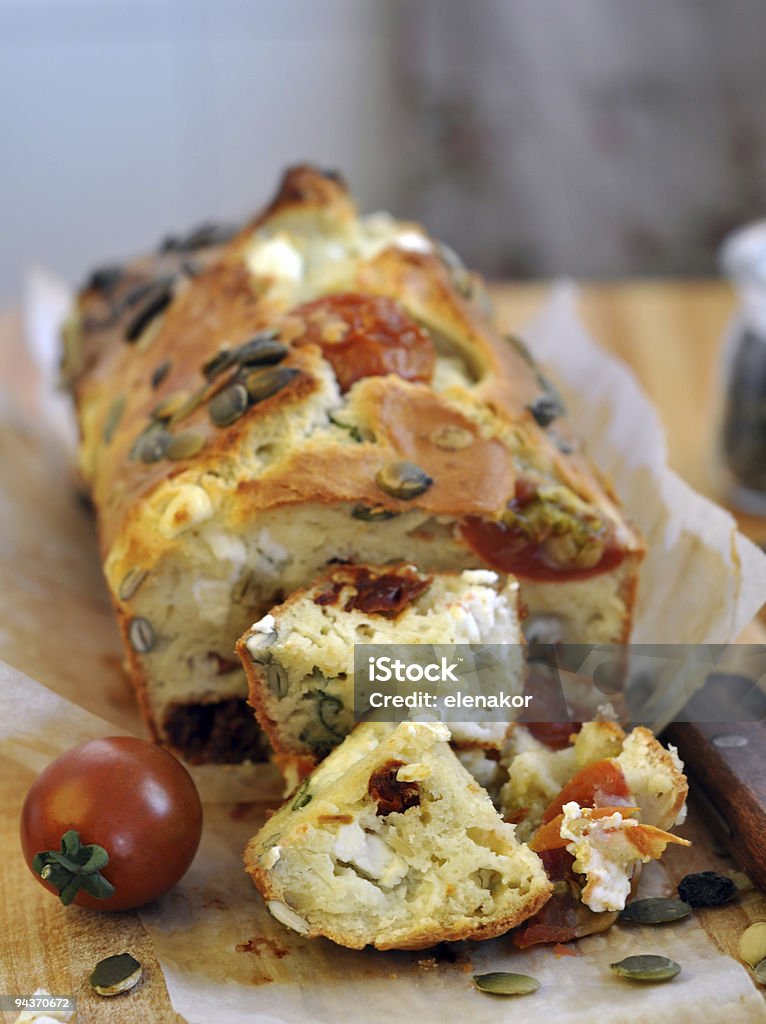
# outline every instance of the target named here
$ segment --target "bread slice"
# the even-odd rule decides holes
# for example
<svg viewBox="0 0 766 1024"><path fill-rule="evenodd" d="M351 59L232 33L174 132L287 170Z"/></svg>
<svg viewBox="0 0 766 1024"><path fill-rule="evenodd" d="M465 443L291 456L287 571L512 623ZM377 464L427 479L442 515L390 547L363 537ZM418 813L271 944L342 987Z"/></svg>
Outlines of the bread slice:
<svg viewBox="0 0 766 1024"><path fill-rule="evenodd" d="M381 215L359 216L342 179L306 165L288 171L273 202L228 242L209 229L164 244L155 254L94 275L80 294L65 331L64 373L76 401L81 438L79 464L96 510L105 574L119 619L130 675L152 734L191 761L237 761L267 757L267 746L246 703L247 681L232 652L237 638L256 620L338 560L366 564L413 562L426 572L485 568L518 576L530 619L555 617L562 639L573 642L627 641L643 544L569 426L561 403L526 351L492 322L482 283L419 226Z"/></svg>
<svg viewBox="0 0 766 1024"><path fill-rule="evenodd" d="M539 858L515 838L514 828L501 820L486 794L460 764L448 744L450 733L445 724L407 722L396 726L379 723L362 724L337 747L247 845L244 856L246 868L276 919L306 937L324 936L350 948L419 949L441 941L490 938L505 932L536 912L550 896L551 888Z"/></svg>
<svg viewBox="0 0 766 1024"><path fill-rule="evenodd" d="M487 570L427 574L408 564L380 566L346 565L332 567L308 587L293 594L258 622L238 641L237 648L248 676L250 701L276 752L317 762L342 740L354 726L354 644L504 644L508 693L521 694L524 681L523 637L520 629L519 586L513 578L502 580L497 574ZM454 739L469 745L501 745L509 728L506 721L451 726Z"/></svg>

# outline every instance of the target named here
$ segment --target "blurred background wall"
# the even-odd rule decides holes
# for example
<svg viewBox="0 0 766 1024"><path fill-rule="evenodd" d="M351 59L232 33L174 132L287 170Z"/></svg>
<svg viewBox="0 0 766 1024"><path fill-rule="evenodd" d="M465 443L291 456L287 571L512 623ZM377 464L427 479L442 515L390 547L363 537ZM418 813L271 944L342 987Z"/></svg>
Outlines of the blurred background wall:
<svg viewBox="0 0 766 1024"><path fill-rule="evenodd" d="M137 251L205 217L241 218L269 195L284 164L306 158L343 169L365 208L387 207L423 220L482 270L495 276L706 274L714 271L714 248L729 226L766 214L766 2L759 0L353 0L0 0L0 301L17 298L26 266L40 261L75 282L91 264Z"/></svg>

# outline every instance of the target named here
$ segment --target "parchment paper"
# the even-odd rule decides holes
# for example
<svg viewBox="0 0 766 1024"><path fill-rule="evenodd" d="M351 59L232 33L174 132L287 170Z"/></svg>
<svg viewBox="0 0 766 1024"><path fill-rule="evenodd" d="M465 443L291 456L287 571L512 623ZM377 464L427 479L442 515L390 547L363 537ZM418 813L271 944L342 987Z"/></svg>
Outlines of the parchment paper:
<svg viewBox="0 0 766 1024"><path fill-rule="evenodd" d="M614 1022L766 1020L763 1002L741 965L719 953L694 918L653 930L618 927L578 943L579 956L557 956L548 948L516 952L508 938L454 945L448 954L352 952L320 940L308 943L271 920L241 866L241 848L263 819L265 805L247 802L255 795L247 779L218 769L199 777L207 803L202 848L190 872L173 892L141 914L162 964L174 1008L190 1022L274 1022L365 1020L371 1022L471 1020L479 1024L522 1013L526 1020L578 1024L598 1018ZM121 654L97 563L92 523L72 490L59 414L46 416L46 384L41 385L42 407L34 423L22 417L9 397L0 406L0 655L10 664L0 666L0 736L4 753L35 769L86 736L141 730L119 668ZM766 599L766 557L740 535L727 514L693 492L664 467L664 444L658 418L628 371L587 337L574 314L572 288L558 287L526 337L558 383L591 454L612 477L633 518L649 538L651 553L644 572L635 640L659 642L732 641ZM682 974L669 986L635 987L611 977L607 964L636 952L664 953L683 963ZM472 988L471 974L500 969L527 972L540 979L542 990L518 1003L481 995ZM50 284L38 281L34 288L37 311L27 322L51 324L53 317L44 315ZM641 882L646 893L669 888L663 870L653 866ZM34 346L50 381L53 343L39 335Z"/></svg>

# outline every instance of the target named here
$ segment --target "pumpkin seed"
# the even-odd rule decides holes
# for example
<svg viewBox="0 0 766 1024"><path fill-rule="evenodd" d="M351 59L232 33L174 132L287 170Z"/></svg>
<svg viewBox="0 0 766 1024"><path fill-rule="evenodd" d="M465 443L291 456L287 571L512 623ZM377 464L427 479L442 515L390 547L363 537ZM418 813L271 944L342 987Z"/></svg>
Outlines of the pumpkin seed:
<svg viewBox="0 0 766 1024"><path fill-rule="evenodd" d="M358 520L369 522L380 522L389 520L399 515L400 513L387 509L381 505L369 507L362 504L356 504L352 510L351 515Z"/></svg>
<svg viewBox="0 0 766 1024"><path fill-rule="evenodd" d="M648 983L669 981L677 975L681 969L680 965L671 959L663 956L646 954L630 956L618 962L610 964L610 968L619 976L627 980Z"/></svg>
<svg viewBox="0 0 766 1024"><path fill-rule="evenodd" d="M230 240L236 233L238 228L234 225L206 222L196 227L185 235L179 236L168 236L161 242L160 251L164 253L171 252L186 252L222 244Z"/></svg>
<svg viewBox="0 0 766 1024"><path fill-rule="evenodd" d="M291 810L298 810L307 805L313 798L312 794L308 793L310 778L305 779L296 792L291 805Z"/></svg>
<svg viewBox="0 0 766 1024"><path fill-rule="evenodd" d="M186 402L182 404L172 416L169 422L170 425L175 424L186 418L197 409L207 396L208 392L207 384L194 392L187 398Z"/></svg>
<svg viewBox="0 0 766 1024"><path fill-rule="evenodd" d="M225 388L213 397L209 404L209 414L214 423L219 426L227 426L239 419L246 410L248 405L248 392L243 384L233 383Z"/></svg>
<svg viewBox="0 0 766 1024"><path fill-rule="evenodd" d="M169 306L173 298L173 292L172 283L161 281L155 284L146 301L129 322L125 330L125 340L131 343L136 341L153 320Z"/></svg>
<svg viewBox="0 0 766 1024"><path fill-rule="evenodd" d="M713 871L706 871L687 875L681 881L678 886L679 897L694 908L699 907L711 907L721 905L731 901L737 894L737 888L732 879Z"/></svg>
<svg viewBox="0 0 766 1024"><path fill-rule="evenodd" d="M278 664L272 663L267 667L267 679L269 688L274 695L280 700L287 694L288 686L287 674L284 668Z"/></svg>
<svg viewBox="0 0 766 1024"><path fill-rule="evenodd" d="M766 922L761 921L750 925L741 935L739 943L739 954L741 959L753 968L766 958Z"/></svg>
<svg viewBox="0 0 766 1024"><path fill-rule="evenodd" d="M419 467L408 461L402 461L391 463L377 472L375 479L377 486L386 493L403 500L411 500L423 493L433 484L433 479Z"/></svg>
<svg viewBox="0 0 766 1024"><path fill-rule="evenodd" d="M189 399L190 395L188 391L181 390L173 392L160 401L152 410L150 415L156 420L170 421L177 414L179 410L185 406Z"/></svg>
<svg viewBox="0 0 766 1024"><path fill-rule="evenodd" d="M151 651L155 644L156 640L156 636L153 628L150 622L144 617L136 617L131 620L128 632L129 640L135 651L141 654L145 654Z"/></svg>
<svg viewBox="0 0 766 1024"><path fill-rule="evenodd" d="M466 428L453 424L446 424L433 431L430 437L431 443L438 448L448 451L456 451L465 449L473 443L475 439L473 433Z"/></svg>
<svg viewBox="0 0 766 1024"><path fill-rule="evenodd" d="M217 353L202 365L202 373L208 380L212 380L222 372L235 364L236 360L234 353L227 348L223 348Z"/></svg>
<svg viewBox="0 0 766 1024"><path fill-rule="evenodd" d="M244 382L249 398L253 403L257 403L272 396L282 389L299 373L298 369L287 367L276 367L268 369L255 371L247 375Z"/></svg>
<svg viewBox="0 0 766 1024"><path fill-rule="evenodd" d="M346 423L338 419L335 414L331 413L327 415L332 424L347 432L352 439L358 443L361 443L363 439L359 429L356 425Z"/></svg>
<svg viewBox="0 0 766 1024"><path fill-rule="evenodd" d="M257 333L254 337L237 348L233 354L237 362L242 366L273 364L279 362L287 356L288 350L286 346L278 341L278 332L274 330L268 330Z"/></svg>
<svg viewBox="0 0 766 1024"><path fill-rule="evenodd" d="M689 915L691 911L689 904L677 899L656 897L637 900L629 904L619 915L620 920L643 925L655 925L679 920Z"/></svg>
<svg viewBox="0 0 766 1024"><path fill-rule="evenodd" d="M507 972L492 972L486 974L473 976L474 984L478 990L491 994L509 996L530 994L538 990L540 986L539 982L534 978L523 974Z"/></svg>
<svg viewBox="0 0 766 1024"><path fill-rule="evenodd" d="M140 981L142 974L141 963L128 953L110 956L98 962L89 979L91 987L101 996L113 996L131 989Z"/></svg>
<svg viewBox="0 0 766 1024"><path fill-rule="evenodd" d="M137 592L147 575L147 571L133 567L127 572L121 581L118 588L118 596L121 601L129 601Z"/></svg>
<svg viewBox="0 0 766 1024"><path fill-rule="evenodd" d="M200 452L206 443L206 439L204 434L197 430L187 430L173 437L167 448L166 455L168 459L176 461L192 457Z"/></svg>
<svg viewBox="0 0 766 1024"><path fill-rule="evenodd" d="M172 437L170 433L161 428L146 431L140 436L135 447L135 457L146 463L151 463L161 460L165 455Z"/></svg>
<svg viewBox="0 0 766 1024"><path fill-rule="evenodd" d="M123 277L123 269L120 265L114 264L104 266L96 269L92 272L84 287L87 290L92 290L104 293L110 293Z"/></svg>
<svg viewBox="0 0 766 1024"><path fill-rule="evenodd" d="M112 402L107 413L103 429L102 437L105 444L109 444L112 440L125 408L126 398L126 394L119 394Z"/></svg>
<svg viewBox="0 0 766 1024"><path fill-rule="evenodd" d="M766 959L765 959L755 966L753 974L757 983L761 985L766 985Z"/></svg>
<svg viewBox="0 0 766 1024"><path fill-rule="evenodd" d="M548 426L558 417L563 414L563 408L561 404L553 394L547 392L534 400L527 408L539 426L544 428Z"/></svg>
<svg viewBox="0 0 766 1024"><path fill-rule="evenodd" d="M150 379L151 387L156 390L165 378L170 370L172 364L169 358L158 365L153 372Z"/></svg>

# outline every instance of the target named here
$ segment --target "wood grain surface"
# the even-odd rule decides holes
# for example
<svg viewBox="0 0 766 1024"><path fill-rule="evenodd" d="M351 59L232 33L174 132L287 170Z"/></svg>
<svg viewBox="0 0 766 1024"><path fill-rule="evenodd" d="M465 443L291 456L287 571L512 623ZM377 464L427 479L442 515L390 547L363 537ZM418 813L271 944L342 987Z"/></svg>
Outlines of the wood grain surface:
<svg viewBox="0 0 766 1024"><path fill-rule="evenodd" d="M100 914L75 908L63 909L31 878L20 856L17 825L20 806L32 777L0 755L0 842L5 855L0 858L0 993L28 993L41 986L58 995L77 995L80 1000L79 1023L96 1024L117 1021L149 1021L158 1024L176 1024L180 1020L171 1008L164 980L150 941L136 913ZM670 464L697 490L720 499L712 466L716 383L720 341L734 302L728 287L715 282L660 282L583 286L582 305L585 321L592 333L633 367L644 387L657 404L668 433ZM88 974L100 957L128 950L144 963L144 978L137 990L109 1001L89 993ZM691 850L669 850L668 866L676 878L691 870L733 868L733 862L720 855L704 812L693 806L684 833L695 840ZM766 919L766 898L756 889L741 896L734 906L699 914L704 927L722 949L734 954L741 930L752 920ZM21 397L33 378L33 369L18 356L19 316L10 312L0 316L0 381ZM494 291L501 320L511 330L519 329L534 312L545 293L545 285L497 286ZM758 541L766 540L766 524L761 520L738 516L744 531ZM766 781L754 775L753 786L766 785Z"/></svg>

